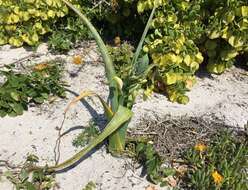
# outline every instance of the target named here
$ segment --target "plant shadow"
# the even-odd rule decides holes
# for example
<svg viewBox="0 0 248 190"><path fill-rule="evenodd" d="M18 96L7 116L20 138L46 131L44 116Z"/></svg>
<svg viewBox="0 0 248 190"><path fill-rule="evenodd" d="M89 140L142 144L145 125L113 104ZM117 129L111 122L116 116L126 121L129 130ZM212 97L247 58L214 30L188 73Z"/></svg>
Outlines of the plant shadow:
<svg viewBox="0 0 248 190"><path fill-rule="evenodd" d="M80 99L81 104L85 107L90 114L92 118L92 121L98 126L101 131L103 130L107 121L104 114L101 114L97 113L97 112L86 100L82 99L81 101ZM69 89L66 89L67 91L77 97L78 95L79 97L79 94Z"/></svg>

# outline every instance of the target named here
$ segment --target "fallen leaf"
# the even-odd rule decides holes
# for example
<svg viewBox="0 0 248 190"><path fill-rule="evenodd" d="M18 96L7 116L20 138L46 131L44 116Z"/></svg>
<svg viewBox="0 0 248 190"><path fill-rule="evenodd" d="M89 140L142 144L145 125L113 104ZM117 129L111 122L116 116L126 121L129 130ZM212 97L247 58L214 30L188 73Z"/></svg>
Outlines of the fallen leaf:
<svg viewBox="0 0 248 190"><path fill-rule="evenodd" d="M165 179L171 187L176 187L177 185L177 181L173 176L169 176L165 178Z"/></svg>
<svg viewBox="0 0 248 190"><path fill-rule="evenodd" d="M154 185L151 185L147 186L145 190L156 190L155 186Z"/></svg>
<svg viewBox="0 0 248 190"><path fill-rule="evenodd" d="M176 169L177 173L181 176L182 176L187 172L188 168L188 166L186 165L181 165L177 168Z"/></svg>

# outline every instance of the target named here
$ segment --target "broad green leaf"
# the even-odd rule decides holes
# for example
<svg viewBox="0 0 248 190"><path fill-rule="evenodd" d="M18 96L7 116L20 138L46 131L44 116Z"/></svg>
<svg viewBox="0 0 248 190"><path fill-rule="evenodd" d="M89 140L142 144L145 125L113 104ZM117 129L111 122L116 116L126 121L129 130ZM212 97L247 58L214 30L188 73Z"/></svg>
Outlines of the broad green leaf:
<svg viewBox="0 0 248 190"><path fill-rule="evenodd" d="M3 110L0 110L0 117L5 117L7 114L7 112Z"/></svg>
<svg viewBox="0 0 248 190"><path fill-rule="evenodd" d="M37 97L33 99L36 103L42 104L44 102L44 98L42 97Z"/></svg>
<svg viewBox="0 0 248 190"><path fill-rule="evenodd" d="M242 6L241 9L241 15L244 17L248 17L248 6Z"/></svg>
<svg viewBox="0 0 248 190"><path fill-rule="evenodd" d="M30 182L27 181L25 184L27 189L25 190L37 190L34 184Z"/></svg>
<svg viewBox="0 0 248 190"><path fill-rule="evenodd" d="M165 77L166 83L167 85L171 85L176 83L177 81L177 74L175 73L166 73Z"/></svg>
<svg viewBox="0 0 248 190"><path fill-rule="evenodd" d="M17 115L22 115L23 113L24 108L23 107L21 104L16 103L15 102L12 106L13 109Z"/></svg>
<svg viewBox="0 0 248 190"><path fill-rule="evenodd" d="M15 101L19 101L20 99L20 95L15 91L14 91L10 93L10 95Z"/></svg>
<svg viewBox="0 0 248 190"><path fill-rule="evenodd" d="M14 111L11 111L11 112L7 114L11 117L16 117L17 115L18 114Z"/></svg>
<svg viewBox="0 0 248 190"><path fill-rule="evenodd" d="M42 97L47 100L49 96L47 93L41 93Z"/></svg>
<svg viewBox="0 0 248 190"><path fill-rule="evenodd" d="M29 175L27 171L23 170L21 170L21 172L19 176L20 180L23 182L28 179Z"/></svg>

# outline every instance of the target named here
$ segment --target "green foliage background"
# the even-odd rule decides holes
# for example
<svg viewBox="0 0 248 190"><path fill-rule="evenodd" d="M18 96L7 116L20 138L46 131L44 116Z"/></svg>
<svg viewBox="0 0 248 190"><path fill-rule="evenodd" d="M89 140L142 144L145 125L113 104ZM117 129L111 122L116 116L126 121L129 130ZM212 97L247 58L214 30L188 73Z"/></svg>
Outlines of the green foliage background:
<svg viewBox="0 0 248 190"><path fill-rule="evenodd" d="M149 14L150 10L154 5L158 6L149 34L146 39L146 43L143 49L144 52L149 54L150 62L156 65L151 73L145 88L145 93L148 97L153 91L161 92L167 94L170 101L186 104L189 100L185 93L193 87L196 81L195 74L202 63L207 65L207 70L212 73L221 74L235 63L236 58L242 58L238 60L246 60L248 49L248 2L244 0L129 0L110 0L106 2L85 0L71 0L72 3L81 8L99 29L106 40L112 39L116 36L120 36L123 39L131 41L134 46L142 33L144 26ZM73 47L74 43L83 39L91 37L85 28L81 23L67 8L60 0L22 0L16 1L10 0L4 1L0 0L0 45L8 43L15 46L21 46L25 43L29 45L37 45L46 33L51 34L49 38L49 46L56 50L65 51ZM118 48L115 48L117 53L112 52L111 54L123 56L123 54L118 52Z"/></svg>

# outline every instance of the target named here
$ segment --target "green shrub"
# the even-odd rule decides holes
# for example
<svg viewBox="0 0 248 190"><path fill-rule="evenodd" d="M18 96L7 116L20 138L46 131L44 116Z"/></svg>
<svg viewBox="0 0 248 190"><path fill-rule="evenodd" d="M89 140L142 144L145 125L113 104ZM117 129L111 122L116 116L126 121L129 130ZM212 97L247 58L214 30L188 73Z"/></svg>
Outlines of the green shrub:
<svg viewBox="0 0 248 190"><path fill-rule="evenodd" d="M25 73L15 72L12 66L6 66L6 69L0 70L0 74L5 78L3 84L0 84L0 117L3 117L7 115L12 116L22 115L24 110L27 110L30 103L40 104L47 100L51 95L63 97L65 96L65 90L61 81L61 69L59 65L51 62L52 63L43 63L36 65L30 73Z"/></svg>
<svg viewBox="0 0 248 190"><path fill-rule="evenodd" d="M63 18L64 20L60 23L55 26L54 25L54 29L48 39L48 44L50 49L56 52L64 52L69 50L75 46L75 44L81 40L89 39L92 37L87 29L78 18L74 18L69 16L67 18Z"/></svg>
<svg viewBox="0 0 248 190"><path fill-rule="evenodd" d="M233 64L237 56L247 53L248 43L248 3L242 0L225 1L197 0L193 1L179 0L166 1L160 0L155 1L147 0L139 0L137 9L142 13L146 10L151 8L156 3L159 8L153 20L152 28L149 35L146 40L147 43L142 50L149 53L153 63L157 66L151 76L150 80L153 83L147 87L147 94L153 91L159 91L168 94L170 101L186 104L189 100L185 93L191 89L195 82L195 73L199 68L199 66L203 61L208 62L207 69L212 73L219 74L224 72L226 68L230 68Z"/></svg>
<svg viewBox="0 0 248 190"><path fill-rule="evenodd" d="M21 46L25 43L32 46L37 45L42 35L52 31L51 27L60 17L64 17L68 13L68 9L64 3L60 0L47 0L49 1L41 0L24 0L18 1L14 0L7 0L5 1L0 1L0 45L8 43L12 45L17 47ZM75 3L75 1L73 0L71 2Z"/></svg>
<svg viewBox="0 0 248 190"><path fill-rule="evenodd" d="M208 22L206 30L207 36L210 40L207 41L206 44L207 53L209 58L208 63L208 70L213 73L217 74L222 73L234 63L237 56L248 52L248 5L247 1L239 0L235 0L231 1L217 1L211 2L211 7L217 7L209 12Z"/></svg>
<svg viewBox="0 0 248 190"><path fill-rule="evenodd" d="M117 73L120 77L122 79L126 79L131 68L131 61L134 55L133 50L134 52L134 47L128 43L126 42L116 46L108 46L108 50L112 59Z"/></svg>
<svg viewBox="0 0 248 190"><path fill-rule="evenodd" d="M100 132L98 128L97 127L96 123L94 121L90 121L88 126L84 129L83 130L73 141L73 143L72 141L73 146L78 147L82 147L86 146L90 142L99 135Z"/></svg>

